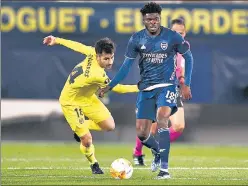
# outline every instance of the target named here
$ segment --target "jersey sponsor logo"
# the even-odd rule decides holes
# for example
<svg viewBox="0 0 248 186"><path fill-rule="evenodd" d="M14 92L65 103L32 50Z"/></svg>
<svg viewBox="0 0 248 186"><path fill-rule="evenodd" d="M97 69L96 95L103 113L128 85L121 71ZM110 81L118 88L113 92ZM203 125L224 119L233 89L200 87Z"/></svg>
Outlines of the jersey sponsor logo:
<svg viewBox="0 0 248 186"><path fill-rule="evenodd" d="M89 77L89 74L92 63L93 59L93 55L90 54L88 57L88 62L84 76L87 77Z"/></svg>
<svg viewBox="0 0 248 186"><path fill-rule="evenodd" d="M148 62L153 63L163 63L163 61L166 57L167 59L167 54L165 53L142 53L142 57Z"/></svg>
<svg viewBox="0 0 248 186"><path fill-rule="evenodd" d="M163 41L160 45L162 50L166 50L168 47L168 43L164 42Z"/></svg>

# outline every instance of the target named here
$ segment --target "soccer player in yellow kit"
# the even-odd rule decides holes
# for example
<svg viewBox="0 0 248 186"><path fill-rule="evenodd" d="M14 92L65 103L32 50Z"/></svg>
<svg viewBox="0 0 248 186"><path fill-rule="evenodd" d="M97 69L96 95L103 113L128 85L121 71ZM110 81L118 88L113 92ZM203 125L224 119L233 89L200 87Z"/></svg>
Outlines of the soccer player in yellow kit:
<svg viewBox="0 0 248 186"><path fill-rule="evenodd" d="M85 155L89 162L93 174L103 174L103 173L95 157L95 151L94 146L92 143L92 136L89 130L95 130L102 131L100 130L110 131L115 128L115 122L109 111L106 107L98 98L95 93L101 88L105 87L111 81L106 74L105 69L109 69L113 66L115 48L114 43L108 38L103 38L96 42L95 47L91 47L80 43L60 38L52 36L44 37L43 43L49 46L59 44L86 55L86 59L77 65L76 65L68 77L60 96L59 100L65 117L71 128L80 139L80 151ZM126 93L137 92L139 91L136 85L120 85L120 84L113 88L112 90L118 93ZM90 119L86 120L85 121L85 116Z"/></svg>

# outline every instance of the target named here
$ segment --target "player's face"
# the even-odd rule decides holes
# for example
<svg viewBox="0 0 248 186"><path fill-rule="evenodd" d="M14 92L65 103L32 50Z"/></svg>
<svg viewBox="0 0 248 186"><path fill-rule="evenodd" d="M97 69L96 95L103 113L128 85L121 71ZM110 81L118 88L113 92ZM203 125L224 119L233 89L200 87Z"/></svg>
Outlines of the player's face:
<svg viewBox="0 0 248 186"><path fill-rule="evenodd" d="M182 35L183 39L186 35L186 33L185 26L183 25L177 24L173 24L172 28L171 29Z"/></svg>
<svg viewBox="0 0 248 186"><path fill-rule="evenodd" d="M111 69L114 61L114 56L113 52L112 54L110 54L103 52L102 54L98 54L97 56L97 60L98 60L100 66L105 69Z"/></svg>
<svg viewBox="0 0 248 186"><path fill-rule="evenodd" d="M157 13L149 13L143 16L143 23L148 31L153 35L159 34L158 33L160 29L161 23L161 18L159 14Z"/></svg>

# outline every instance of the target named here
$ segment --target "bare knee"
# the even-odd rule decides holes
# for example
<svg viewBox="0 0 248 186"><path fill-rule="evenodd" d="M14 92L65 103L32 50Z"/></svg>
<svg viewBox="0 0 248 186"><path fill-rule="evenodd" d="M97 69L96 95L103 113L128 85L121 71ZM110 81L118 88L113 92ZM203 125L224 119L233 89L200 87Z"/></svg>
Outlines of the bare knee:
<svg viewBox="0 0 248 186"><path fill-rule="evenodd" d="M138 119L136 122L136 130L138 138L142 141L143 141L148 138L150 131L151 121L143 119Z"/></svg>
<svg viewBox="0 0 248 186"><path fill-rule="evenodd" d="M157 131L157 123L152 123L151 130L150 128L150 132L154 137L156 135Z"/></svg>
<svg viewBox="0 0 248 186"><path fill-rule="evenodd" d="M169 108L159 108L157 112L157 118L158 128L165 127L167 128L168 127L168 123L171 111L171 109Z"/></svg>
<svg viewBox="0 0 248 186"><path fill-rule="evenodd" d="M110 122L106 129L106 131L113 131L115 129L115 125L114 121L112 122Z"/></svg>
<svg viewBox="0 0 248 186"><path fill-rule="evenodd" d="M102 129L106 131L113 131L115 128L115 123L113 118L111 117L97 124L102 128L100 129Z"/></svg>
<svg viewBox="0 0 248 186"><path fill-rule="evenodd" d="M137 135L140 140L143 141L148 138L149 134L148 134L144 131L137 131Z"/></svg>
<svg viewBox="0 0 248 186"><path fill-rule="evenodd" d="M92 135L89 133L85 134L84 136L80 137L81 140L81 144L86 147L90 147L90 146L92 143Z"/></svg>
<svg viewBox="0 0 248 186"><path fill-rule="evenodd" d="M183 131L185 127L185 125L183 124L175 124L171 126L173 127L173 129L177 132L183 132Z"/></svg>

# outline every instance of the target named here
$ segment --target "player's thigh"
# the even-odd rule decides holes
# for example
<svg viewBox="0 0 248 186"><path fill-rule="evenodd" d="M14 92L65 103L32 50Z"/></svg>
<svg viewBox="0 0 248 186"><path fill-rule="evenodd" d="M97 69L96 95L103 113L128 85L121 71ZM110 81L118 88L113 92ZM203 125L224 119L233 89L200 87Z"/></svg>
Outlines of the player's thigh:
<svg viewBox="0 0 248 186"><path fill-rule="evenodd" d="M148 123L143 120L148 120L155 121L156 119L156 99L153 97L149 97L149 92L139 92L137 97L136 108L136 116L137 120L139 120L136 125L136 127L138 123Z"/></svg>
<svg viewBox="0 0 248 186"><path fill-rule="evenodd" d="M112 116L110 116L110 117L98 123L97 123L100 127L102 129L106 131L111 131L115 129L115 124L114 120Z"/></svg>
<svg viewBox="0 0 248 186"><path fill-rule="evenodd" d="M172 85L171 86L163 87L158 95L156 100L156 104L158 109L157 110L157 117L169 117L174 114L177 110L177 106L176 102L177 94L176 86Z"/></svg>
<svg viewBox="0 0 248 186"><path fill-rule="evenodd" d="M83 110L81 106L62 105L61 107L64 115L68 123L72 130L73 131L80 137L81 137L88 133L89 131L87 126L85 125L84 124L85 118L83 112Z"/></svg>
<svg viewBox="0 0 248 186"><path fill-rule="evenodd" d="M93 121L101 127L101 128L105 126L103 125L113 125L114 123L114 121L111 115L111 114L105 105L95 96L90 99L90 103L89 105L84 107L84 112L87 117L91 120Z"/></svg>

